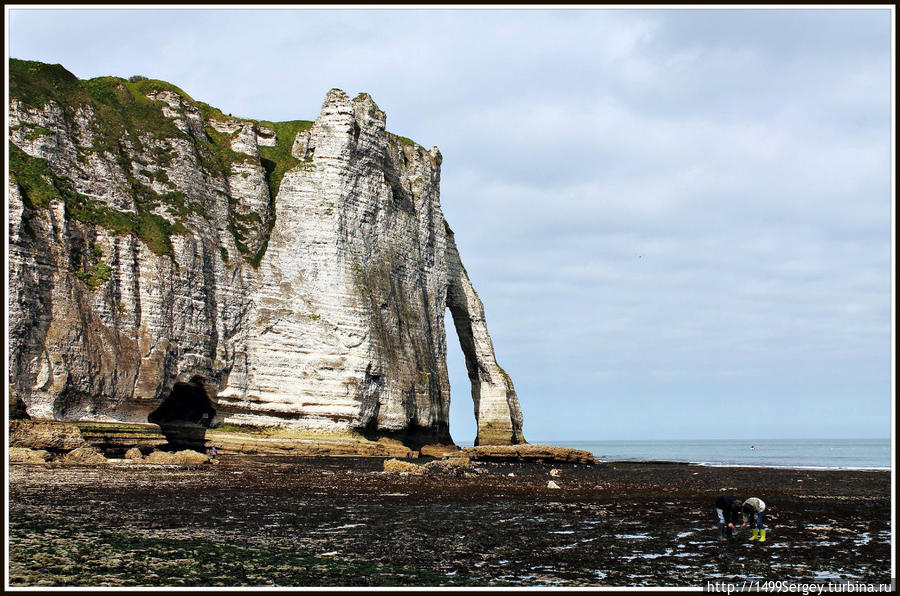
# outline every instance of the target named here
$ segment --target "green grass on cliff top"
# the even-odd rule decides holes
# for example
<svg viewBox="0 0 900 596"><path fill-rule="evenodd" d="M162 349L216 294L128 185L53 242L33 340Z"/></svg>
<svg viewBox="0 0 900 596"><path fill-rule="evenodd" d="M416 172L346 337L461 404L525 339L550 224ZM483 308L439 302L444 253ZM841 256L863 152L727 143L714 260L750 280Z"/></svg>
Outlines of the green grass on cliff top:
<svg viewBox="0 0 900 596"><path fill-rule="evenodd" d="M80 103L91 103L91 95L84 90L82 81L59 64L47 64L35 61L23 60L11 58L8 63L10 96L18 99L27 105L39 107L44 105L51 99L62 105L73 105L73 101ZM115 77L100 77L89 81L112 80L121 83L142 96L155 91L170 90L193 102L189 95L176 86L164 81L152 79L144 79L133 82Z"/></svg>
<svg viewBox="0 0 900 596"><path fill-rule="evenodd" d="M10 59L8 64L9 72L9 87L10 97L18 99L27 105L34 106L44 106L50 99L62 104L72 99L88 101L89 97L83 91L80 80L59 64L45 64L40 62Z"/></svg>
<svg viewBox="0 0 900 596"><path fill-rule="evenodd" d="M180 88L165 81L135 77L130 80L111 76L80 80L61 65L14 59L9 59L9 95L30 108L41 108L52 100L63 109L66 119L70 121L80 107L87 106L93 110L94 135L93 146L83 151L106 152L115 156L132 186L136 197L148 197L152 191L131 176L131 158L125 148L140 153L149 134L152 139L182 138L193 141L205 170L224 177L230 174L232 164L250 159L247 155L233 151L230 145L231 137L206 126L208 140L194 137L180 130L163 114L161 102L149 99L147 94L157 91L171 91L197 106L204 121L255 122L276 131L276 146L259 146L260 161L265 171L271 199L269 221L265 223L264 242L253 255L246 246L239 221L229 221L238 247L253 266L258 267L266 250L269 234L274 224L274 201L286 171L296 167L310 167L311 163L293 158L291 151L296 135L312 127L313 121L301 120L275 122L233 117L212 106L194 100ZM158 254L171 254L170 234L185 230L182 221L187 212L179 207L172 211L175 221L171 221L149 212L153 207L152 202L138 206L138 214L115 211L99 202L71 191L69 182L51 173L42 159L30 157L10 143L10 169L26 199L33 208L46 208L52 198L62 199L72 216L81 221L105 227L119 233L130 233L138 236ZM417 143L405 137L387 133L394 142L420 147ZM183 193L160 196L161 202L183 202ZM53 131L37 130L32 134L39 135Z"/></svg>

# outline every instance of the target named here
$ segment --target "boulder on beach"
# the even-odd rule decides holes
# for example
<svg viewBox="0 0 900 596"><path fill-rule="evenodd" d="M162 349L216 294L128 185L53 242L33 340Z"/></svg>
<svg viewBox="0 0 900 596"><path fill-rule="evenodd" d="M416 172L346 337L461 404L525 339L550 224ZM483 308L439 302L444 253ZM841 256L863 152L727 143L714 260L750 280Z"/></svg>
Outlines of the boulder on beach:
<svg viewBox="0 0 900 596"><path fill-rule="evenodd" d="M176 452L153 451L144 458L147 463L156 464L185 465L197 465L209 463L209 457L204 454L191 450L184 450Z"/></svg>
<svg viewBox="0 0 900 596"><path fill-rule="evenodd" d="M561 471L558 469L555 468L551 469L549 473L551 477L558 477L561 475Z"/></svg>
<svg viewBox="0 0 900 596"><path fill-rule="evenodd" d="M18 447L43 450L68 451L84 446L85 442L80 431L76 426L60 422L50 421L12 420L9 424L9 441L10 447Z"/></svg>
<svg viewBox="0 0 900 596"><path fill-rule="evenodd" d="M393 473L400 473L404 472L414 474L419 474L423 473L423 467L412 463L396 459L389 459L384 462L383 467L384 472Z"/></svg>
<svg viewBox="0 0 900 596"><path fill-rule="evenodd" d="M65 454L62 458L62 462L69 464L104 464L109 462L105 457L96 447L79 447Z"/></svg>
<svg viewBox="0 0 900 596"><path fill-rule="evenodd" d="M124 456L126 460L142 460L143 456L140 450L136 447L132 447L126 451Z"/></svg>
<svg viewBox="0 0 900 596"><path fill-rule="evenodd" d="M424 470L429 473L436 473L458 477L462 477L467 472L472 472L474 467L470 459L466 457L454 457L445 459L433 461L428 463L423 466Z"/></svg>
<svg viewBox="0 0 900 596"><path fill-rule="evenodd" d="M547 482L547 488L550 489L560 489L561 487L555 482L551 480Z"/></svg>
<svg viewBox="0 0 900 596"><path fill-rule="evenodd" d="M170 452L152 451L144 459L145 463L158 464L176 464L175 460L174 453Z"/></svg>
<svg viewBox="0 0 900 596"><path fill-rule="evenodd" d="M45 450L34 449L18 447L11 447L9 450L9 463L44 463L48 461L51 456L49 452Z"/></svg>

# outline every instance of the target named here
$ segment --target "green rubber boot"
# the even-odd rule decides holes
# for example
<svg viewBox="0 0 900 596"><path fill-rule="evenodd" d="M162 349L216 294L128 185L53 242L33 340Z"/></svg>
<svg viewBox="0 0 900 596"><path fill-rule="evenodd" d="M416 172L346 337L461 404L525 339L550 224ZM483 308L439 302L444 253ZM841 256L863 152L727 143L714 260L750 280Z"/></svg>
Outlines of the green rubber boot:
<svg viewBox="0 0 900 596"><path fill-rule="evenodd" d="M761 543L766 541L766 529L761 529L760 532L759 542Z"/></svg>
<svg viewBox="0 0 900 596"><path fill-rule="evenodd" d="M727 540L726 533L726 525L724 524L719 524L719 540L720 542L725 541Z"/></svg>
<svg viewBox="0 0 900 596"><path fill-rule="evenodd" d="M757 539L759 536L760 531L756 528L754 528L753 530L752 528L751 538L750 536L749 541L753 541Z"/></svg>

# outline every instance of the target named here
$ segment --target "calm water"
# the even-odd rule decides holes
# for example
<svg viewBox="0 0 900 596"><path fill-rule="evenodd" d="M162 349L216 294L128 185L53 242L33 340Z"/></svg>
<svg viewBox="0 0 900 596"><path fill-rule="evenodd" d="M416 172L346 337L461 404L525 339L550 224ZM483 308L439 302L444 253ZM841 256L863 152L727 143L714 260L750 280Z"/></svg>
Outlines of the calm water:
<svg viewBox="0 0 900 596"><path fill-rule="evenodd" d="M548 443L590 451L600 460L613 461L645 461L649 460L687 462L711 465L730 465L856 469L890 469L891 463L890 439L828 439L821 440L710 440L648 441L552 441Z"/></svg>

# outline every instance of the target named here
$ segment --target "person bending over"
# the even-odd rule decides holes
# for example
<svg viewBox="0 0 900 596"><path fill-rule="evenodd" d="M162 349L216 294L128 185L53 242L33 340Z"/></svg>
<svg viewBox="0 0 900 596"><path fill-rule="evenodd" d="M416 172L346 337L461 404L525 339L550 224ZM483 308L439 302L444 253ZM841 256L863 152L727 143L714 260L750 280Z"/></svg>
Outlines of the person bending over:
<svg viewBox="0 0 900 596"><path fill-rule="evenodd" d="M725 541L728 539L733 539L733 535L735 528L734 524L738 521L738 515L741 510L742 500L736 496L730 495L720 495L715 502L715 509L717 514L719 525L719 541Z"/></svg>
<svg viewBox="0 0 900 596"><path fill-rule="evenodd" d="M752 541L759 539L759 542L766 542L766 529L763 523L763 517L766 505L760 498L752 497L743 502L742 511L743 522L741 528L745 527L749 522L752 528L752 534L749 540Z"/></svg>

